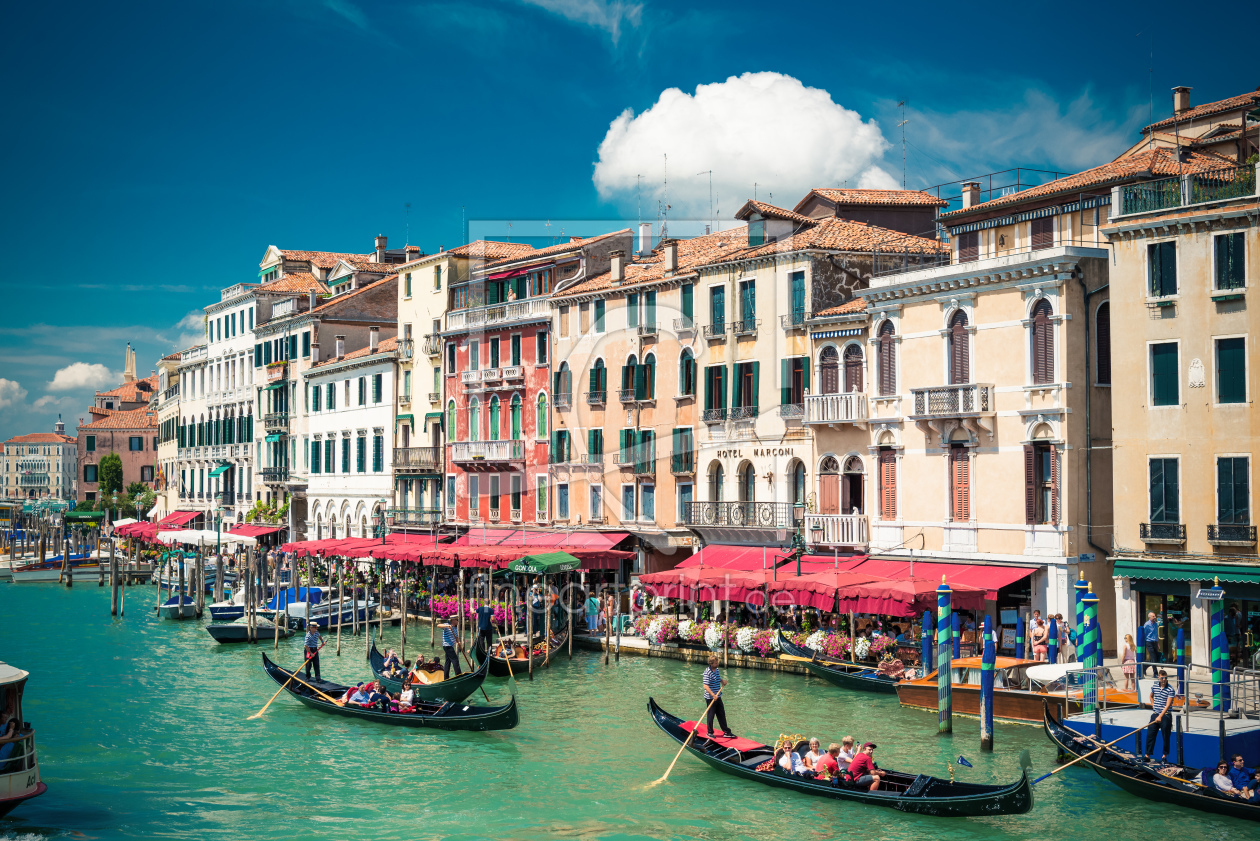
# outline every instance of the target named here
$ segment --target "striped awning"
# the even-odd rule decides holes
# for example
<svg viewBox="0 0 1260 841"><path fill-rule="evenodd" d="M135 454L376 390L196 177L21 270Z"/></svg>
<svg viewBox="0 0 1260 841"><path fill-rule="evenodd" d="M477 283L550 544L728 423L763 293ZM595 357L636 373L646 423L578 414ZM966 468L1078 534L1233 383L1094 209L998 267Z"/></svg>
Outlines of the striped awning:
<svg viewBox="0 0 1260 841"><path fill-rule="evenodd" d="M811 333L811 339L825 339L860 335L864 333L866 328L862 327L852 328Z"/></svg>

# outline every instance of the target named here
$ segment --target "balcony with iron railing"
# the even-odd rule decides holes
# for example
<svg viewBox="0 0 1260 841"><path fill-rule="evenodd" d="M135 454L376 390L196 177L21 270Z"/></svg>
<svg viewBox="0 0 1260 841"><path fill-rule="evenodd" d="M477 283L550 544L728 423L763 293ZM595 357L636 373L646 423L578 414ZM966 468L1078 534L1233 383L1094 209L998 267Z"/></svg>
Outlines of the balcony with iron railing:
<svg viewBox="0 0 1260 841"><path fill-rule="evenodd" d="M525 457L525 442L521 440L500 440L498 441L466 442L457 442L450 444L452 461L461 464L493 463L523 461Z"/></svg>
<svg viewBox="0 0 1260 841"><path fill-rule="evenodd" d="M427 395L429 403L439 403L441 400L441 392L431 392Z"/></svg>
<svg viewBox="0 0 1260 841"><path fill-rule="evenodd" d="M442 513L440 509L418 509L402 508L400 509L387 509L386 514L386 524L392 527L428 527L442 523Z"/></svg>
<svg viewBox="0 0 1260 841"><path fill-rule="evenodd" d="M778 414L781 419L790 420L800 420L804 418L805 409L803 403L789 403L778 406Z"/></svg>
<svg viewBox="0 0 1260 841"><path fill-rule="evenodd" d="M414 350L414 339L405 338L398 340L398 352L400 360L409 360L413 358Z"/></svg>
<svg viewBox="0 0 1260 841"><path fill-rule="evenodd" d="M652 323L640 323L637 327L637 332L640 337L655 337L658 332L658 324L654 322Z"/></svg>
<svg viewBox="0 0 1260 841"><path fill-rule="evenodd" d="M850 423L866 423L868 416L867 394L861 392L816 395L806 395L804 405L804 423L835 425Z"/></svg>
<svg viewBox="0 0 1260 841"><path fill-rule="evenodd" d="M728 325L724 322L716 322L703 327L703 333L705 339L712 340L725 340Z"/></svg>
<svg viewBox="0 0 1260 841"><path fill-rule="evenodd" d="M619 398L620 402L625 403L633 403L635 400L636 390L633 388L623 388L618 390Z"/></svg>
<svg viewBox="0 0 1260 841"><path fill-rule="evenodd" d="M558 410L569 410L572 406L572 392L561 392L553 394L553 400L554 408Z"/></svg>
<svg viewBox="0 0 1260 841"><path fill-rule="evenodd" d="M233 506L236 501L236 494L231 490L224 490L215 495L215 499L219 506L226 507Z"/></svg>
<svg viewBox="0 0 1260 841"><path fill-rule="evenodd" d="M836 546L863 547L869 544L868 521L864 514L806 514L805 537L808 544L822 546Z"/></svg>
<svg viewBox="0 0 1260 841"><path fill-rule="evenodd" d="M791 503L765 502L694 502L686 504L684 512L686 525L694 527L768 529L793 529L797 526L798 509Z"/></svg>
<svg viewBox="0 0 1260 841"><path fill-rule="evenodd" d="M180 389L178 382L165 390L162 395L160 403L164 404L179 397Z"/></svg>
<svg viewBox="0 0 1260 841"><path fill-rule="evenodd" d="M580 456L578 463L583 465L592 466L602 466L604 462L604 453L587 453Z"/></svg>
<svg viewBox="0 0 1260 841"><path fill-rule="evenodd" d="M671 473L675 475L694 475L695 471L695 453L693 450L672 453L670 460Z"/></svg>
<svg viewBox="0 0 1260 841"><path fill-rule="evenodd" d="M398 396L398 402L401 407L410 407L412 398L410 393L403 393Z"/></svg>
<svg viewBox="0 0 1260 841"><path fill-rule="evenodd" d="M607 393L604 389L597 391L590 391L586 392L586 401L589 406L601 406L605 405L607 397Z"/></svg>
<svg viewBox="0 0 1260 841"><path fill-rule="evenodd" d="M551 313L548 298L535 298L525 300L466 309L453 310L447 313L446 318L447 329L461 329L476 326L508 325L517 322L532 320L550 319Z"/></svg>
<svg viewBox="0 0 1260 841"><path fill-rule="evenodd" d="M790 313L780 315L782 329L786 331L805 329L806 313L802 310L794 310Z"/></svg>
<svg viewBox="0 0 1260 841"><path fill-rule="evenodd" d="M422 346L422 352L428 356L440 356L442 343L440 335L432 334L427 334L423 337Z"/></svg>
<svg viewBox="0 0 1260 841"><path fill-rule="evenodd" d="M727 412L726 408L711 408L702 410L702 421L708 423L720 423L725 421Z"/></svg>
<svg viewBox="0 0 1260 841"><path fill-rule="evenodd" d="M1207 524L1207 531L1208 542L1215 546L1240 546L1247 547L1254 546L1257 541L1256 526L1243 524Z"/></svg>
<svg viewBox="0 0 1260 841"><path fill-rule="evenodd" d="M746 421L755 420L759 414L759 407L755 405L747 406L732 407L729 411L728 417L732 421Z"/></svg>
<svg viewBox="0 0 1260 841"><path fill-rule="evenodd" d="M742 320L733 322L732 327L732 331L736 337L742 337L755 336L762 320L754 318L748 318Z"/></svg>
<svg viewBox="0 0 1260 841"><path fill-rule="evenodd" d="M1112 188L1112 219L1132 215L1155 213L1191 206L1257 196L1257 165L1247 164L1242 166L1230 167L1119 186Z"/></svg>
<svg viewBox="0 0 1260 841"><path fill-rule="evenodd" d="M431 446L427 447L406 447L393 449L393 465L395 473L440 473L443 468L441 448Z"/></svg>
<svg viewBox="0 0 1260 841"><path fill-rule="evenodd" d="M694 331L696 326L693 316L682 316L674 319L673 324L674 329L676 333L690 332Z"/></svg>
<svg viewBox="0 0 1260 841"><path fill-rule="evenodd" d="M289 414L286 412L274 412L264 415L263 422L264 430L269 433L276 432L287 432L289 424Z"/></svg>
<svg viewBox="0 0 1260 841"><path fill-rule="evenodd" d="M911 389L913 407L910 415L912 419L922 419L990 415L995 414L995 385L970 383L963 384Z"/></svg>
<svg viewBox="0 0 1260 841"><path fill-rule="evenodd" d="M281 484L287 482L289 477L289 469L286 467L264 467L259 470L259 474L261 481L265 484Z"/></svg>
<svg viewBox="0 0 1260 841"><path fill-rule="evenodd" d="M1161 544L1183 544L1186 540L1186 526L1181 523L1140 523L1140 538L1144 543Z"/></svg>

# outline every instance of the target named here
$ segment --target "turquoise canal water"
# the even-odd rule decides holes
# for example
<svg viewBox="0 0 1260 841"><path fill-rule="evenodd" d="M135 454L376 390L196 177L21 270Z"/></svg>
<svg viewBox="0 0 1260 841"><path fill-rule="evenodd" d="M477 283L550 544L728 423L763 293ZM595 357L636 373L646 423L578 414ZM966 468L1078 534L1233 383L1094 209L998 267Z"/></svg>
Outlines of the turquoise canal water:
<svg viewBox="0 0 1260 841"><path fill-rule="evenodd" d="M700 712L700 668L670 660L627 657L607 668L597 653L578 651L518 685L522 722L516 730L484 734L411 731L329 717L282 695L261 720L249 721L277 688L260 670L261 647L215 645L198 623L158 620L152 587L129 589L124 619L108 617L107 588L0 584L0 659L31 671L24 711L35 727L46 793L0 821L0 839L54 838L291 839L745 839L908 839L1147 838L1174 835L1180 840L1249 836L1251 825L1135 799L1075 767L1036 787L1037 806L1029 815L967 820L927 819L878 808L826 801L732 779L684 755L665 784L648 789L677 752L645 713L649 694L669 710L693 717ZM959 778L982 783L1016 779L1019 750L1029 748L1038 774L1053 767L1056 754L1038 727L997 725L995 754L980 754L977 721L958 718L951 739L935 736L935 714L900 709L894 697L845 692L812 677L731 670L728 709L735 731L767 742L783 731L819 736L825 743L846 734L877 742L883 766L946 775L946 763L963 753L976 767L956 768ZM368 677L363 638L344 637L340 659L324 648L323 676L348 683ZM281 641L278 661L293 664L300 658L300 639ZM506 681L490 680L486 686L495 702L507 697ZM398 629L387 629L386 644L398 643Z"/></svg>

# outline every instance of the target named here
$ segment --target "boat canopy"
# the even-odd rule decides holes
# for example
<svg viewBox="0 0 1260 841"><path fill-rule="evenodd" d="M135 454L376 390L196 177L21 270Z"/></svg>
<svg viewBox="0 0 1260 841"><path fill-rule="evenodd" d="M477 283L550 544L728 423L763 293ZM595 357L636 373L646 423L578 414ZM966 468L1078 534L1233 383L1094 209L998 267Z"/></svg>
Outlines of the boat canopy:
<svg viewBox="0 0 1260 841"><path fill-rule="evenodd" d="M267 609L274 610L282 610L288 605L292 605L299 602L306 602L312 604L321 603L323 592L322 588L316 587L305 587L295 588L291 587L281 591L270 599L266 604Z"/></svg>

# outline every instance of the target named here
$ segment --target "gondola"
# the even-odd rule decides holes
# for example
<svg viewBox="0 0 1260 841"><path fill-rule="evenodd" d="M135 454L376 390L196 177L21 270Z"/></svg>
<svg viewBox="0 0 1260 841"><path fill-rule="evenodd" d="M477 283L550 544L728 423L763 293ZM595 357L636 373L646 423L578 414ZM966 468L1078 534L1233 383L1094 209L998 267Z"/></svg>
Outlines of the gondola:
<svg viewBox="0 0 1260 841"><path fill-rule="evenodd" d="M779 631L779 644L784 654L801 659L806 668L813 674L820 677L837 686L854 690L890 694L896 694L899 679L878 672L860 664L840 661L819 660L815 651L807 647L794 644Z"/></svg>
<svg viewBox="0 0 1260 841"><path fill-rule="evenodd" d="M515 656L506 658L493 653L486 654L482 649L477 651L479 659L484 656L490 663L490 675L497 677L519 676L528 672L530 663L525 651L524 645L514 643L512 647ZM567 630L551 638L551 648L550 653L554 654L562 649L567 642ZM543 655L533 654L533 664L535 668L540 667L546 662L547 658ZM495 647L494 652L502 652L502 645Z"/></svg>
<svg viewBox="0 0 1260 841"><path fill-rule="evenodd" d="M1128 753L1111 748L1081 760L1079 764L1091 767L1099 776L1131 794L1150 800L1222 815L1260 821L1260 804L1248 804L1202 784L1200 770L1177 767L1174 777L1159 773L1156 766L1141 762ZM1099 742L1065 726L1051 713L1048 704L1043 705L1043 723L1046 734L1064 753L1079 757L1099 747Z"/></svg>
<svg viewBox="0 0 1260 841"><path fill-rule="evenodd" d="M985 817L1008 814L1022 814L1032 810L1033 798L1028 772L1030 764L1027 751L1021 752L1020 761L1023 771L1018 782L1002 786L948 781L925 775L888 771L878 792L833 786L829 783L782 772L755 770L758 765L773 758L774 748L748 739L709 738L699 734L687 746L687 751L712 767L741 778L817 796L894 808L900 811L939 817ZM682 721L661 709L652 698L648 700L648 709L658 727L678 743L684 743L695 723Z"/></svg>
<svg viewBox="0 0 1260 841"><path fill-rule="evenodd" d="M249 628L247 616L230 622L216 623L209 624L205 627L210 636L217 642L223 644L249 642ZM260 619L255 628L255 641L270 641L275 639L277 635L277 627L271 623ZM278 631L278 637L287 638L293 635L293 629L285 627L282 623Z"/></svg>
<svg viewBox="0 0 1260 841"><path fill-rule="evenodd" d="M435 683L412 682L412 689L416 699L426 701L448 701L457 703L476 693L489 673L489 661L483 657L481 664L475 670L442 681L440 669L436 674L425 672L435 678ZM369 654L369 661L373 674L386 690L391 693L401 692L403 680L386 677L383 673L384 657L377 648L373 639Z"/></svg>
<svg viewBox="0 0 1260 841"><path fill-rule="evenodd" d="M403 727L425 727L452 731L457 730L485 731L511 729L519 723L519 715L514 695L508 704L498 707L472 706L449 702L423 702L417 705L415 712L405 714L332 703L314 691L312 687L333 698L341 698L350 687L326 681L309 680L303 675L285 685L294 673L277 666L264 653L262 657L264 670L278 684L285 687L287 692L306 706L332 714Z"/></svg>

